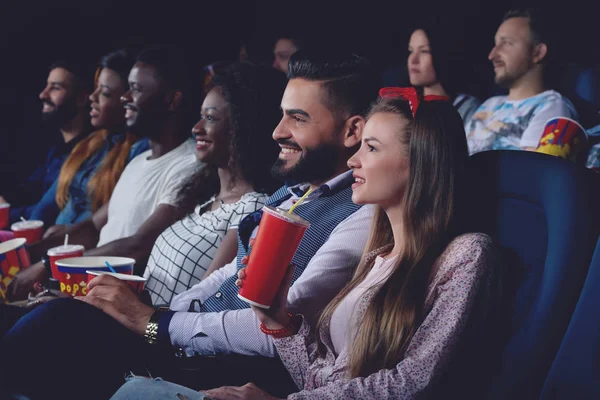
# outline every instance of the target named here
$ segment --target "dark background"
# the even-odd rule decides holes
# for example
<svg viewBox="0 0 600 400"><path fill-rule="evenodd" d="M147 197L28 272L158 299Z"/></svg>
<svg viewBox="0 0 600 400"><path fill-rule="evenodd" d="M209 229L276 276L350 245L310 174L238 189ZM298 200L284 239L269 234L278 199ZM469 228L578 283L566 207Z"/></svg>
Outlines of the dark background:
<svg viewBox="0 0 600 400"><path fill-rule="evenodd" d="M27 172L45 151L49 136L39 127L41 106L37 96L44 86L49 66L54 60L75 55L84 63L92 65L105 53L123 47L134 50L157 43L170 44L186 49L190 68L200 74L203 66L216 60L235 60L241 42L248 43L250 56L254 61L270 63L274 40L280 32L294 31L302 33L308 41L324 46L349 47L371 58L382 70L386 67L405 64L407 44L413 21L419 16L434 14L449 22L460 34L459 45L466 49L465 62L475 70L470 89L483 99L498 90L492 85L492 69L486 57L492 46L494 34L504 13L512 7L545 6L555 20L563 61L580 66L600 65L600 28L597 24L599 16L589 3L568 1L555 5L534 2L486 1L387 1L373 0L357 2L339 1L224 1L154 2L105 0L99 1L65 0L37 1L3 1L0 5L0 46L2 57L0 64L0 189L3 181L14 179ZM400 75L398 83L406 78Z"/></svg>

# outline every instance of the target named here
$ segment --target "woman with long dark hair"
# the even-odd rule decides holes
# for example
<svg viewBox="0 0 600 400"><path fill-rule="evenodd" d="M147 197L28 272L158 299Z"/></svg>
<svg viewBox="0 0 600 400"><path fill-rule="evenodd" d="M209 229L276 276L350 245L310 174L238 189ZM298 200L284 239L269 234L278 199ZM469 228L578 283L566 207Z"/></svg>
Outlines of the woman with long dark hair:
<svg viewBox="0 0 600 400"><path fill-rule="evenodd" d="M347 162L354 172L353 199L356 203L378 205L369 242L353 278L322 312L316 331L312 332L303 316L287 313L287 294L293 271L291 266L269 311L251 306L261 321L261 329L265 334L272 335L279 355L300 390L287 399L414 399L429 393L445 372L450 362L457 359L459 344L476 327L484 326L496 293L495 257L490 238L482 233L464 233L463 211L467 206L463 192L465 168L468 152L461 118L451 104L438 96L419 97L414 89L386 88L380 92L382 98L371 109L363 133L361 149ZM143 393L149 399L161 399L179 392L189 400L202 399L206 395L213 399L274 399L251 383L241 387L223 387L198 394L178 385L142 378L133 378L114 395L113 399L135 399ZM242 286L245 276L243 268L239 273L238 286Z"/></svg>
<svg viewBox="0 0 600 400"><path fill-rule="evenodd" d="M266 67L240 63L232 65L213 77L210 89L202 105L200 119L191 132L196 136L198 160L206 165L185 183L179 194L178 206L189 211L188 215L164 231L155 242L144 275L148 280L146 286L150 293L154 304L169 304L173 296L185 291L209 274L234 259L237 252L237 224L246 216L262 207L269 196L279 185L271 176L270 170L278 155L280 148L271 136L280 118L279 106L286 82L284 74Z"/></svg>
<svg viewBox="0 0 600 400"><path fill-rule="evenodd" d="M119 98L128 90L128 74L134 63L133 58L124 50L118 50L102 57L96 75L96 88L90 96L91 106L91 125L97 130L79 143L73 150L63 165L58 180L46 193L33 212L31 218L56 223L46 234L59 233L65 224L72 224L86 219L108 202L118 180L129 161L149 148L147 139L140 139L135 135L125 131L125 111Z"/></svg>
<svg viewBox="0 0 600 400"><path fill-rule="evenodd" d="M464 93L466 80L469 75L468 64L464 59L460 50L462 40L456 33L456 27L450 27L436 20L426 20L417 24L409 39L407 65L411 85L421 89L425 95L436 95L447 96L458 111L464 122L467 123L481 103L476 97Z"/></svg>

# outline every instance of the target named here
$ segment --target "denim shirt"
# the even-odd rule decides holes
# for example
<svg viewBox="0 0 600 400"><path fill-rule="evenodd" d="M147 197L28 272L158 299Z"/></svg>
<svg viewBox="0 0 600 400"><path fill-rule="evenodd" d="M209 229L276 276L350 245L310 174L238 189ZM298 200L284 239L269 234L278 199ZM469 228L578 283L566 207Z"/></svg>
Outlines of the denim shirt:
<svg viewBox="0 0 600 400"><path fill-rule="evenodd" d="M73 224L90 218L92 214L92 204L87 192L87 187L90 179L93 175L104 158L113 147L117 143L125 138L125 134L117 134L107 138L103 146L86 160L84 162L74 176L68 191L69 197L67 203L61 212L56 201L56 195L58 183L57 179L38 204L32 214L30 219L36 219L44 221L46 228L55 224ZM128 163L136 156L149 149L148 140L144 138L139 140L133 144L130 150L127 162Z"/></svg>
<svg viewBox="0 0 600 400"><path fill-rule="evenodd" d="M81 134L66 143L61 139L49 149L44 164L38 166L29 176L24 182L14 189L3 194L6 200L11 203L10 214L11 223L17 221L22 217L30 219L33 211L44 194L53 184L58 178L62 165L72 150L88 134Z"/></svg>

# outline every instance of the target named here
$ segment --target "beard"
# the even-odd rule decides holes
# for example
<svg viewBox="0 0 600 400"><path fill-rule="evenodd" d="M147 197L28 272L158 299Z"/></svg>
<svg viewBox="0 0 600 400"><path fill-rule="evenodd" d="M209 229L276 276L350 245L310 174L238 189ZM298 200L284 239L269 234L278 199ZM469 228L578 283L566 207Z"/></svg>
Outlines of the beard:
<svg viewBox="0 0 600 400"><path fill-rule="evenodd" d="M45 100L41 102L54 107L53 111L42 113L42 119L45 125L52 128L60 128L68 122L75 118L78 112L75 95L63 102L60 106L57 106L52 102Z"/></svg>
<svg viewBox="0 0 600 400"><path fill-rule="evenodd" d="M298 183L309 182L318 182L330 179L336 171L340 155L340 148L330 143L325 143L316 148L311 149L309 148L305 149L296 164L287 169L283 169L286 161L281 159L277 159L271 170L272 176L277 179L284 180L292 180Z"/></svg>

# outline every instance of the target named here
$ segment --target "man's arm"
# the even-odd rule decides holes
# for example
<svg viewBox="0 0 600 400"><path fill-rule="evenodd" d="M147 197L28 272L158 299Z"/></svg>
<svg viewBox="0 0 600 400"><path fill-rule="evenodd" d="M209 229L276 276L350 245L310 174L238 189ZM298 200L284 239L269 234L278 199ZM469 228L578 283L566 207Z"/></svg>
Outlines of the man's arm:
<svg viewBox="0 0 600 400"><path fill-rule="evenodd" d="M372 206L364 206L337 226L328 239L310 261L303 273L290 289L288 296L288 308L295 313L302 313L312 325L318 318L319 313L346 284L353 274L367 242L374 209ZM189 356L196 352L203 355L219 353L236 353L248 355L276 356L276 351L271 338L260 331L259 326L260 322L252 310L248 309L226 311L217 313L198 313L178 312L173 315L169 325L169 333L171 342L174 346L183 348Z"/></svg>
<svg viewBox="0 0 600 400"><path fill-rule="evenodd" d="M72 244L78 244L83 245L87 250L95 247L98 241L100 231L106 223L108 219L108 204L106 204L93 214L92 218L66 227L58 233L56 233L39 242L28 247L29 254L32 260L39 260L51 248L64 244L64 235L69 233L69 242Z"/></svg>
<svg viewBox="0 0 600 400"><path fill-rule="evenodd" d="M129 257L136 259L136 264L140 269L136 269L136 273L142 275L145 268L145 263L158 236L168 227L183 216L183 213L174 206L165 204L161 204L156 209L143 223L134 235L116 240L108 243L100 247L90 249L85 252L85 256L98 256L105 255Z"/></svg>
<svg viewBox="0 0 600 400"><path fill-rule="evenodd" d="M209 297L216 293L222 284L230 277L237 273L237 261L236 259L214 272L209 276L190 288L186 291L177 295L172 298L169 308L174 311L187 311L189 308L192 301L197 300L204 302Z"/></svg>

